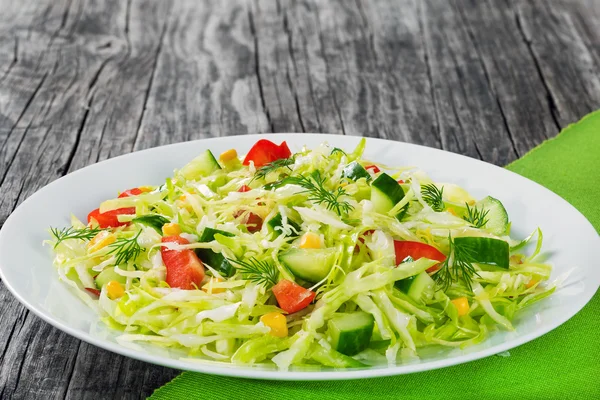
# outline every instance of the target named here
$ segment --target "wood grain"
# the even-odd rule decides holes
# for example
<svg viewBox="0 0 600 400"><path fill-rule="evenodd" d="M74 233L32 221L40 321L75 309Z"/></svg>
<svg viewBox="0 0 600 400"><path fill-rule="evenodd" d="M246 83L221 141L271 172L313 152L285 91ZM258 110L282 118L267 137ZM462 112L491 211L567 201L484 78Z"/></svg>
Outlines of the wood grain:
<svg viewBox="0 0 600 400"><path fill-rule="evenodd" d="M132 151L180 141L233 134L281 132L322 132L388 138L446 149L500 165L508 163L600 105L600 4L593 0L556 2L495 0L438 1L398 0L365 1L261 0L235 1L151 0L105 1L79 0L0 1L0 225L26 197L58 177L92 163ZM86 344L55 329L26 311L0 282L0 398L144 398L179 372L125 358Z"/></svg>

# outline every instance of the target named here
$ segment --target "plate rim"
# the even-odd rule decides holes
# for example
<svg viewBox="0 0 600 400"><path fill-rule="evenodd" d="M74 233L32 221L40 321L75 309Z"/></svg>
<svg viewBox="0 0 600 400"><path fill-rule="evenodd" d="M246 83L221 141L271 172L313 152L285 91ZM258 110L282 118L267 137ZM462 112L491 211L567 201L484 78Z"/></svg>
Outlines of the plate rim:
<svg viewBox="0 0 600 400"><path fill-rule="evenodd" d="M362 379L402 375L440 369L481 359L515 348L542 336L556 329L581 311L597 293L600 286L600 282L596 282L595 289L592 287L588 295L576 305L571 313L561 315L553 320L547 327L543 327L521 336L475 352L432 361L402 364L393 366L370 367L359 369L327 369L318 371L272 370L264 370L232 364L224 365L201 361L194 362L161 356L131 349L119 344L103 339L94 338L91 334L80 331L52 317L22 296L5 276L0 254L0 278L11 294L30 311L43 320L58 329L80 340L113 353L158 365L189 371L199 372L214 375L265 380L300 381L317 381ZM207 143L238 138L246 140L265 138L283 138L295 136L321 137L325 142L330 136L338 139L344 135L325 133L290 133L273 133L223 136L204 138L170 144L134 151L94 163L62 176L40 188L18 205L10 214L0 230L0 244L13 222L13 216L20 208L42 196L49 187L64 178L85 173L90 169L100 168L106 163L121 160L134 154L156 151L162 149L201 143ZM510 174L514 178L527 182L549 193L564 205L579 214L587 224L586 229L590 229L600 238L597 232L585 215L558 194L534 181L503 167L464 155L441 149L397 140L365 137L367 141L389 142L436 152L445 153L470 160L469 162L481 163ZM347 136L358 139L362 136Z"/></svg>

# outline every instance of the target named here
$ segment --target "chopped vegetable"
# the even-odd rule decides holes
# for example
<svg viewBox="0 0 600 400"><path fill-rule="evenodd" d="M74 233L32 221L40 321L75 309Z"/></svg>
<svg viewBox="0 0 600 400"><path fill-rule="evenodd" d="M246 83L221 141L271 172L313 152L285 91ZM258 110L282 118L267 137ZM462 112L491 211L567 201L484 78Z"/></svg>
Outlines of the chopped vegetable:
<svg viewBox="0 0 600 400"><path fill-rule="evenodd" d="M289 313L294 313L305 308L314 300L316 293L286 279L283 279L276 285L272 289L275 297L280 307L285 311Z"/></svg>

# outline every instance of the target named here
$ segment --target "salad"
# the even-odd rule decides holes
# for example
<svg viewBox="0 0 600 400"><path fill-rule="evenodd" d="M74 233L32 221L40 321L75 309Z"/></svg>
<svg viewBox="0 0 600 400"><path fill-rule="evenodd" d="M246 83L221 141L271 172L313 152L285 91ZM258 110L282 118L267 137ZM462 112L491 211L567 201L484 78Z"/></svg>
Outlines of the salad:
<svg viewBox="0 0 600 400"><path fill-rule="evenodd" d="M98 313L105 324L122 332L117 341L128 346L143 342L184 352L184 358L236 364L269 364L285 370L293 366L318 366L348 368L400 363L416 358L429 348L464 347L484 341L493 330L514 330L511 320L521 310L551 294L556 287L546 284L552 268L541 261L542 232L538 229L521 241L510 238L510 222L502 202L490 196L475 200L466 190L452 183L433 182L424 171L411 167L397 167L363 159L364 138L352 152L324 144L292 154L285 141L278 145L262 138L241 158L233 148L217 156L207 149L160 185L131 188L98 205L83 222L72 215L70 228L51 228L54 262L61 279ZM534 250L524 251L529 242L537 242Z"/></svg>

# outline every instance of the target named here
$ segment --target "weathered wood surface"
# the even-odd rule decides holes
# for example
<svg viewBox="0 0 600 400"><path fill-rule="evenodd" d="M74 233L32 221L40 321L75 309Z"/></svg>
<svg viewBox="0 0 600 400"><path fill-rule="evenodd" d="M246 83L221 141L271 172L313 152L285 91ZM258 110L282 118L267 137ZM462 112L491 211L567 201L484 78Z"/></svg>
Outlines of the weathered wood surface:
<svg viewBox="0 0 600 400"><path fill-rule="evenodd" d="M0 225L27 196L62 175L95 162L132 151L190 139L248 133L289 132L321 132L389 138L446 149L503 166L600 105L600 1L452 1L432 0L372 1L162 1L0 0ZM179 372L121 357L76 340L41 321L19 304L0 282L0 398L141 398L175 376Z"/></svg>

